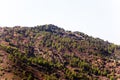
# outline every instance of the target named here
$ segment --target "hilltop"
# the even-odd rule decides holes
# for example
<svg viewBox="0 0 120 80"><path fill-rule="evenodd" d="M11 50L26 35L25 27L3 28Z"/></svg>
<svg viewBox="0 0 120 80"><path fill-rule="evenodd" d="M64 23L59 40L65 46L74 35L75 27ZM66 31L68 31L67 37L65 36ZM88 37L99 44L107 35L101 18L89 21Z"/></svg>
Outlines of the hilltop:
<svg viewBox="0 0 120 80"><path fill-rule="evenodd" d="M32 27L23 27L19 26L11 27L1 27L0 30L0 79L15 80L109 80L113 80L120 79L120 48L119 46L104 40L97 38L95 38L81 32L73 32L64 30L64 29L51 24L47 24L49 25L40 25Z"/></svg>

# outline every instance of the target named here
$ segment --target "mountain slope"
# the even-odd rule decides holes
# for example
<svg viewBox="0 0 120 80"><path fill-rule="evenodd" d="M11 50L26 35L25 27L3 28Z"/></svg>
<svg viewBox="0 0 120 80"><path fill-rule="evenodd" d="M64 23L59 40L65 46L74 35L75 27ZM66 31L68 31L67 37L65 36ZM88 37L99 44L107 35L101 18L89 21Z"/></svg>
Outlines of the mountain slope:
<svg viewBox="0 0 120 80"><path fill-rule="evenodd" d="M1 50L0 56L2 60L0 66L4 63L9 71L4 70L4 75L1 68L0 75L0 79L4 79L8 77L8 80L10 79L6 74L8 74L12 75L11 79L16 79L31 80L63 80L61 79L70 80L91 80L96 79L100 80L119 79L120 75L120 65L119 61L120 47L118 46L98 38L94 38L85 34L80 32L76 32L66 31L63 29L51 24L47 25L43 25L32 27L22 27L18 26L14 27L8 27L0 28L0 52ZM6 60L11 64L6 64Z"/></svg>

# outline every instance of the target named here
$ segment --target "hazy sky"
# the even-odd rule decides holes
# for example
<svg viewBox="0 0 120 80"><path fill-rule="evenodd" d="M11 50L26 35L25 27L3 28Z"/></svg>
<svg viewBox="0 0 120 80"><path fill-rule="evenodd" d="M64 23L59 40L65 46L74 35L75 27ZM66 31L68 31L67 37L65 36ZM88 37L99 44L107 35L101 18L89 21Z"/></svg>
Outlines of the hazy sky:
<svg viewBox="0 0 120 80"><path fill-rule="evenodd" d="M105 40L119 44L120 44L120 30L119 32L120 26L120 0L0 0L0 26L13 26L17 25L26 26L33 26L45 24L54 24L67 30L78 31L86 33L86 34L101 38Z"/></svg>

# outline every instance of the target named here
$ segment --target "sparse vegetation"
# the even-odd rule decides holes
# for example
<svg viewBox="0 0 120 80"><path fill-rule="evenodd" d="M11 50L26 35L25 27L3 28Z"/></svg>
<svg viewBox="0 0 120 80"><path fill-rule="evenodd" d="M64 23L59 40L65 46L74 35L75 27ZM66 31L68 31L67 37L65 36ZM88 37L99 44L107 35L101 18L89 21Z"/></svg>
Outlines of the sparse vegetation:
<svg viewBox="0 0 120 80"><path fill-rule="evenodd" d="M2 75L10 73L14 76L10 79L27 80L43 80L41 79L50 80L63 80L61 79L70 80L96 80L100 79L101 80L110 80L118 79L120 76L120 74L118 70L120 69L119 57L120 47L118 46L98 38L94 38L85 34L80 32L76 32L66 31L63 29L56 26L49 24L51 25L44 25L32 27L23 27L17 26L12 28L8 27L6 27L2 28L3 32L0 34L0 79L2 79ZM3 79L8 79L7 77Z"/></svg>

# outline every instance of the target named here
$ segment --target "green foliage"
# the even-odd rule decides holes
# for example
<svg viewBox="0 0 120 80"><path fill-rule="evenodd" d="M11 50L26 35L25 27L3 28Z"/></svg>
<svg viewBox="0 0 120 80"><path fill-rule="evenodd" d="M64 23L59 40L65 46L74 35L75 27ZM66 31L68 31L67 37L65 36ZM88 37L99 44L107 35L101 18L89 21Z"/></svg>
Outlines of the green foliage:
<svg viewBox="0 0 120 80"><path fill-rule="evenodd" d="M63 29L58 27L51 24L49 25L40 25L33 27L23 27L17 26L12 28L6 27L4 31L1 36L1 40L0 49L5 51L9 54L8 58L15 64L13 65L14 71L12 72L21 77L25 80L35 80L33 79L39 80L39 78L42 78L48 80L56 80L60 79L60 80L64 79L69 80L89 80L96 79L96 77L102 76L110 78L111 80L113 79L113 75L110 77L107 76L111 74L111 71L105 67L105 66L110 59L108 59L114 57L114 54L117 48L117 46L113 44L106 41L104 41L98 38L94 38L83 33L79 32L74 32L66 31ZM104 63L96 60L99 59L104 61Z"/></svg>

